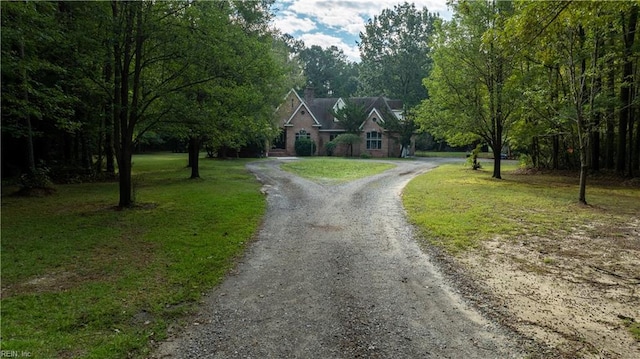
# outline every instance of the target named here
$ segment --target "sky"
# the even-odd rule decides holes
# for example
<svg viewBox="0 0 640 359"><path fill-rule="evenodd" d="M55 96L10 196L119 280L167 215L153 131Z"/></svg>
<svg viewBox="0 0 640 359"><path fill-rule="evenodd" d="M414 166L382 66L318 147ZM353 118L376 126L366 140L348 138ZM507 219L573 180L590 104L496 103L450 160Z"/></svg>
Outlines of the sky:
<svg viewBox="0 0 640 359"><path fill-rule="evenodd" d="M341 49L350 61L360 62L360 58L356 41L359 41L359 33L364 31L364 27L368 20L381 13L383 9L388 8L392 9L395 5L404 1L401 0L277 0L272 8L276 14L272 24L283 33L291 34L294 38L304 41L307 47L318 45L324 48L334 45ZM446 0L408 0L407 2L413 2L419 10L425 7L432 13L437 12L443 19L450 19L452 13L447 9Z"/></svg>

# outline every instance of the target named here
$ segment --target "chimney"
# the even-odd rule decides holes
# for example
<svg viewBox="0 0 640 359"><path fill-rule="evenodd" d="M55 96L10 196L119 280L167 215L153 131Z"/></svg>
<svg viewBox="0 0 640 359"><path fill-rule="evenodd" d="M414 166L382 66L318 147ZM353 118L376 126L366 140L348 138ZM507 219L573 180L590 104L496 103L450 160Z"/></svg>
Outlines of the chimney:
<svg viewBox="0 0 640 359"><path fill-rule="evenodd" d="M308 106L309 104L309 106L313 105L314 97L314 88L310 86L307 86L304 91L304 99Z"/></svg>

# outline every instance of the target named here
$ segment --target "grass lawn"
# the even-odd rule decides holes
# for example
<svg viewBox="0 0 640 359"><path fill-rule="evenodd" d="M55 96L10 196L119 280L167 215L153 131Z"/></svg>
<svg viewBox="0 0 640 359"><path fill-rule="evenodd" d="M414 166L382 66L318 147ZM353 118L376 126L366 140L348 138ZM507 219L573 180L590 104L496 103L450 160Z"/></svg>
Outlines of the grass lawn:
<svg viewBox="0 0 640 359"><path fill-rule="evenodd" d="M466 158L469 152L447 152L425 151L416 151L416 157L430 157L451 158ZM493 158L493 153L487 152L482 152L478 154L478 158L483 158L488 159Z"/></svg>
<svg viewBox="0 0 640 359"><path fill-rule="evenodd" d="M499 236L507 238L523 235L538 235L558 237L575 230L593 231L593 223L606 223L609 229L618 227L637 219L640 212L640 189L616 186L597 180L588 180L587 191L588 207L578 204L578 178L555 175L514 175L515 166L503 165L503 180L491 179L492 169L490 162L485 162L483 170L475 171L460 165L445 165L412 180L404 190L403 200L411 221L420 227L425 238L454 252L472 247L481 240Z"/></svg>
<svg viewBox="0 0 640 359"><path fill-rule="evenodd" d="M281 168L302 177L317 181L345 182L377 174L385 171L396 166L392 164L368 160L350 159L331 157L310 157L294 161L281 164Z"/></svg>
<svg viewBox="0 0 640 359"><path fill-rule="evenodd" d="M30 353L33 358L110 358L146 357L150 342L164 339L168 324L177 321L194 308L202 294L219 282L254 234L266 209L266 202L259 190L260 185L244 168L246 161L200 160L202 179L189 180L190 169L185 168L187 154L156 154L133 156L134 186L138 209L116 210L118 195L117 183L91 183L58 186L56 195L40 198L3 197L1 257L2 283L2 336L1 349Z"/></svg>

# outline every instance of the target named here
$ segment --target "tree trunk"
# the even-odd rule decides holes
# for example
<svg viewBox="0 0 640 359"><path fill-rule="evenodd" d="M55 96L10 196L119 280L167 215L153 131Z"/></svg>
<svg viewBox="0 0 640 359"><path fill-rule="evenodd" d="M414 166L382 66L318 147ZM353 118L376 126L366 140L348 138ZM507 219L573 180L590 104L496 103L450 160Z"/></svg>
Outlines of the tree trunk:
<svg viewBox="0 0 640 359"><path fill-rule="evenodd" d="M496 140L494 139L492 146L494 158L494 167L492 177L497 179L501 179L501 142L500 140L499 144L495 144Z"/></svg>
<svg viewBox="0 0 640 359"><path fill-rule="evenodd" d="M637 175L640 173L640 122L637 122L635 133L636 134L635 143L635 149L633 153L632 167L634 170L634 174ZM636 104L635 106L634 105L635 109L636 116L640 115L640 108Z"/></svg>
<svg viewBox="0 0 640 359"><path fill-rule="evenodd" d="M191 136L189 140L189 156L191 164L191 179L200 178L199 171L199 160L200 140L199 136Z"/></svg>
<svg viewBox="0 0 640 359"><path fill-rule="evenodd" d="M498 57L496 68L496 79L494 83L495 89L495 96L496 100L495 105L496 111L494 115L494 168L492 178L501 179L501 156L504 120L502 110L502 94L503 70L502 59Z"/></svg>
<svg viewBox="0 0 640 359"><path fill-rule="evenodd" d="M27 112L24 119L25 121L25 126L27 130L27 134L26 138L27 142L27 169L32 176L36 170L34 150L33 137L33 132L30 112L26 111ZM23 84L23 96L25 103L29 104L28 81L28 77L26 67L22 67L21 72ZM25 50L24 39L21 39L20 44L20 57L23 62L26 62L25 57Z"/></svg>
<svg viewBox="0 0 640 359"><path fill-rule="evenodd" d="M107 101L104 108L104 154L106 161L106 172L110 174L115 174L114 157L114 141L113 137L114 129L114 117L113 101L111 102ZM105 82L106 83L112 82L113 75L112 66L110 61L106 61L104 70ZM113 83L119 86L119 84Z"/></svg>
<svg viewBox="0 0 640 359"><path fill-rule="evenodd" d="M590 167L591 171L596 172L600 171L600 132L596 130L591 133L590 145L591 143ZM599 115L596 115L596 121L595 127L599 127Z"/></svg>
<svg viewBox="0 0 640 359"><path fill-rule="evenodd" d="M579 194L579 202L586 205L587 204L586 197L586 186L588 167L587 165L581 165L580 175ZM583 160L586 162L586 159Z"/></svg>
<svg viewBox="0 0 640 359"><path fill-rule="evenodd" d="M192 148L193 144L193 140L192 142L191 137L190 135L187 147L188 159L187 167L189 168L193 166L194 159L193 158L193 152L194 152Z"/></svg>
<svg viewBox="0 0 640 359"><path fill-rule="evenodd" d="M116 69L119 73L119 88L115 88L119 93L118 113L119 141L117 148L118 156L117 154L119 173L119 192L120 194L119 207L129 207L133 206L131 173L132 135L129 131L130 127L130 122L134 121L132 109L129 106L129 80L131 57L131 39L133 35L133 20L134 14L130 3L120 3L129 8L124 8L126 20L125 31L123 38L124 44L124 48L121 54L119 48L115 53L115 57ZM114 18L117 13L119 3L114 2L111 3L114 10Z"/></svg>
<svg viewBox="0 0 640 359"><path fill-rule="evenodd" d="M622 82L620 97L621 108L620 110L618 128L619 132L618 145L618 152L616 170L623 175L627 162L627 132L629 121L631 115L631 105L632 101L631 94L631 89L633 82L633 74L632 51L634 40L637 20L638 6L634 4L629 15L628 25L623 33L625 49L624 52L624 60Z"/></svg>
<svg viewBox="0 0 640 359"><path fill-rule="evenodd" d="M122 143L122 147L118 156L119 178L119 207L124 208L128 208L133 206L132 185L132 157L131 144Z"/></svg>
<svg viewBox="0 0 640 359"><path fill-rule="evenodd" d="M537 136L532 138L531 147L531 152L532 166L535 168L540 168L540 164L539 157L540 153L539 152L540 145L539 144L539 139Z"/></svg>
<svg viewBox="0 0 640 359"><path fill-rule="evenodd" d="M555 134L552 138L552 169L554 170L558 170L559 168L559 161L560 143L559 134Z"/></svg>
<svg viewBox="0 0 640 359"><path fill-rule="evenodd" d="M612 100L611 103L608 107L606 115L606 126L605 149L605 167L608 169L614 169L615 141L615 105ZM613 99L615 96L615 69L613 56L607 62L608 71L607 82L607 88L608 96ZM613 42L612 38L611 42Z"/></svg>

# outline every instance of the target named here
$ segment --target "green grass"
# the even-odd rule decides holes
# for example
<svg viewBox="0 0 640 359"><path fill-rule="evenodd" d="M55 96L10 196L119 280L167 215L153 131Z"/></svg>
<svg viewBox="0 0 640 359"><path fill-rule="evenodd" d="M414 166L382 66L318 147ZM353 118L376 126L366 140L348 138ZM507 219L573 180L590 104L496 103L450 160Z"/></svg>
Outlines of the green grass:
<svg viewBox="0 0 640 359"><path fill-rule="evenodd" d="M323 157L316 157L314 158L306 158L282 164L281 168L302 177L317 181L328 181L334 183L345 182L377 174L395 167L393 164L368 160L363 160Z"/></svg>
<svg viewBox="0 0 640 359"><path fill-rule="evenodd" d="M466 158L470 152L447 152L425 151L416 151L416 157L430 157L451 158ZM478 158L484 158L486 159L493 158L493 154L488 152L483 152L478 154Z"/></svg>
<svg viewBox="0 0 640 359"><path fill-rule="evenodd" d="M58 186L56 195L42 198L3 197L1 258L2 280L2 350L26 351L36 358L107 358L146 357L150 340L163 340L168 324L177 321L194 308L201 294L218 283L254 234L266 208L265 199L259 192L260 184L243 168L247 161L225 161L201 160L201 179L189 181L185 154L134 155L134 177L136 198L140 206L131 210L116 210L118 195L117 183L99 183Z"/></svg>
<svg viewBox="0 0 640 359"><path fill-rule="evenodd" d="M587 188L588 207L578 204L578 187L576 178L550 175L517 175L513 173L515 166L503 166L503 180L491 179L492 166L486 161L482 170L473 171L460 165L445 165L418 177L411 181L404 190L403 200L411 221L420 228L424 237L454 253L475 246L479 241L496 237L515 238L522 235L532 235L551 236L559 238L576 228L590 230L592 223L604 223L607 230L614 230L633 220L640 211L640 189L617 187L592 182ZM605 233L612 236L616 233Z"/></svg>
<svg viewBox="0 0 640 359"><path fill-rule="evenodd" d="M633 337L636 341L640 342L640 323L634 322L630 322L625 324L628 328L629 332L631 333Z"/></svg>

